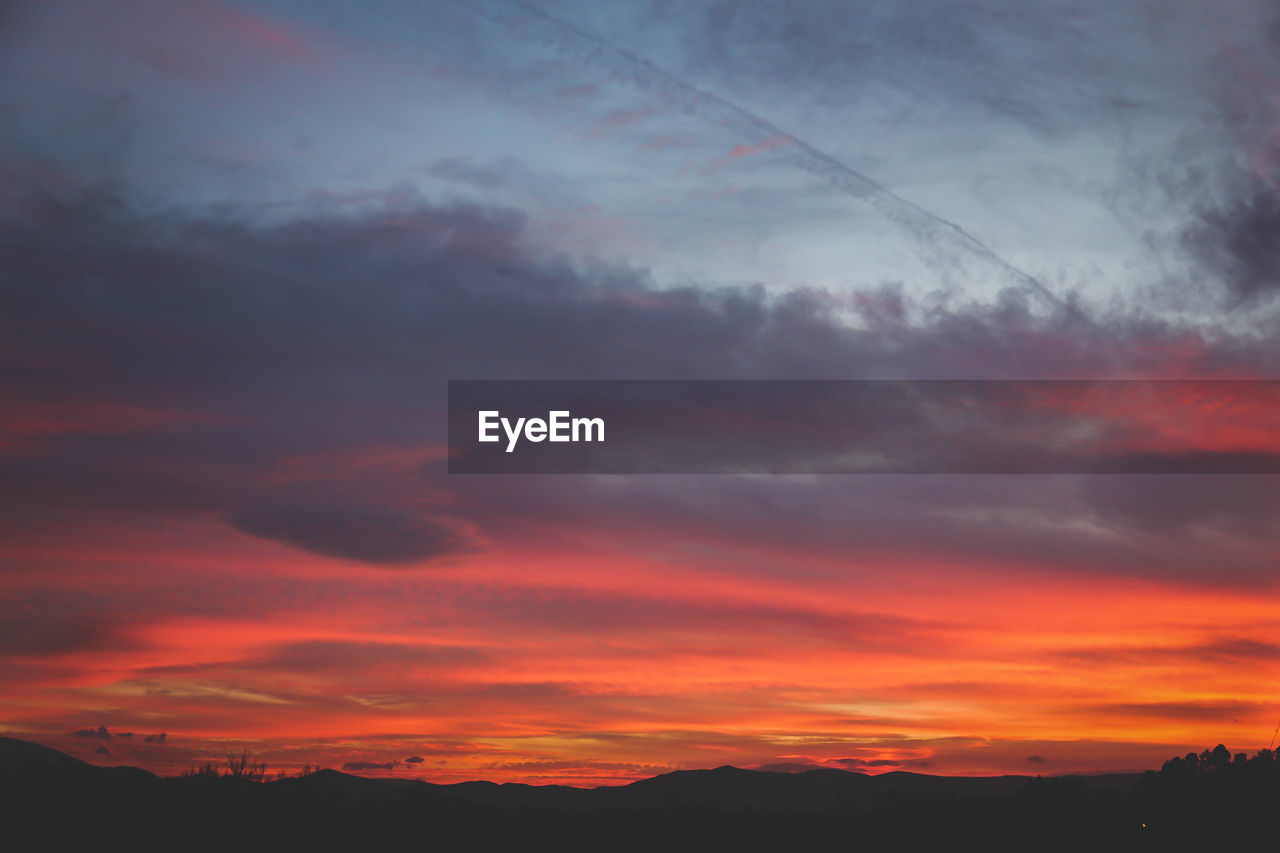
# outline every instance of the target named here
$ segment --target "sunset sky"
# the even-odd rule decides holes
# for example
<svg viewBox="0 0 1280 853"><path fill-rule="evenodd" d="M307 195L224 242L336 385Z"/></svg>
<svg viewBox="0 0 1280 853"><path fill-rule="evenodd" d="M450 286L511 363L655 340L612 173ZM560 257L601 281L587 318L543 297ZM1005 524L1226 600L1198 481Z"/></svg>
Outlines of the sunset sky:
<svg viewBox="0 0 1280 853"><path fill-rule="evenodd" d="M42 1L0 9L0 731L92 760L174 774L243 747L277 771L317 764L369 775L596 785L714 766L979 774L1139 770L1219 742L1245 752L1268 746L1280 711L1280 477L1260 475L580 476L446 474L447 379L1280 379L1280 17L1273 2L664 2L446 2L403 5L202 0ZM1203 419L1168 418L1148 399L1132 406L1163 438L1148 449L1280 456L1276 404L1254 410L1196 398ZM1064 419L1090 403L1063 398Z"/></svg>

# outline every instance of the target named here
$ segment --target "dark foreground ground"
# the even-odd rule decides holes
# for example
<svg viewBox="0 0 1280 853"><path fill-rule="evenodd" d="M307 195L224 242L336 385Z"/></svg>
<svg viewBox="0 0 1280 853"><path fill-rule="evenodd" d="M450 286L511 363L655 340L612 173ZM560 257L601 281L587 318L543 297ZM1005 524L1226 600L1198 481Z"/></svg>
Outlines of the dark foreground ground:
<svg viewBox="0 0 1280 853"><path fill-rule="evenodd" d="M870 776L833 769L787 774L725 768L672 773L617 788L582 789L475 782L455 785L368 779L327 770L266 782L220 775L161 778L135 768L102 768L25 741L0 737L0 825L13 850L57 850L70 848L276 850L326 849L493 850L884 850L1009 849L1032 850L1184 850L1243 846L1261 850L1280 850L1280 763L1270 751L1232 757L1224 748L1170 761L1160 771L1137 775L1050 778L1004 777L977 779L898 773Z"/></svg>

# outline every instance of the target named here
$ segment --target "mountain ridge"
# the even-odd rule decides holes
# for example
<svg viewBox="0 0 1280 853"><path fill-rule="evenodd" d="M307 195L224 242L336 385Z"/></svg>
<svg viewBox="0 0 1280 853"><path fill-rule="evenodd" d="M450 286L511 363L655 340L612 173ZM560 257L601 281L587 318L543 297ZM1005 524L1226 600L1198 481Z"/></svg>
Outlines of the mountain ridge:
<svg viewBox="0 0 1280 853"><path fill-rule="evenodd" d="M677 770L619 785L603 785L590 788L482 780L442 783L420 780L379 778L326 769L305 776L267 779L263 786L327 791L348 798L426 796L432 799L456 800L483 806L577 810L600 808L617 809L651 809L685 805L729 810L742 809L789 812L825 812L833 809L864 808L880 797L939 796L999 798L1016 796L1033 779L1073 780L1092 790L1122 789L1142 774L1109 774L1044 777L1016 774L975 777L937 775L903 771L869 774L845 769L817 767L802 771L756 770L724 765L713 768ZM182 776L163 777L132 766L105 767L88 763L53 748L20 739L0 736L0 776L38 781L50 776L83 782L127 778L148 785L230 782Z"/></svg>
<svg viewBox="0 0 1280 853"><path fill-rule="evenodd" d="M1274 806L1280 796L1280 765L1271 749L1233 757L1225 747L1166 761L1159 771L1091 776L945 777L903 771L872 775L830 767L794 772L731 767L676 771L623 785L592 788L479 781L444 784L413 780L368 778L330 769L266 782L208 771L162 778L137 768L96 766L38 744L0 736L0 809L11 837L18 827L45 840L41 849L95 848L105 839L129 839L136 849L368 849L376 840L414 847L428 840L439 849L522 850L552 845L559 850L776 850L863 847L867 849L945 849L964 839L990 850L1169 849L1221 849L1225 838L1249 839L1274 830Z"/></svg>

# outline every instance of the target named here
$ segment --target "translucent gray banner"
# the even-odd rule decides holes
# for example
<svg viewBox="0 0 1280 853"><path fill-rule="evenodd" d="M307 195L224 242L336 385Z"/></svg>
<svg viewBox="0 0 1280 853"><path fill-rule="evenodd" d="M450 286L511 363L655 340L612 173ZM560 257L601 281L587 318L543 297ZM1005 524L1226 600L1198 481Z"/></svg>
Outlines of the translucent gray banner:
<svg viewBox="0 0 1280 853"><path fill-rule="evenodd" d="M514 473L569 474L1050 474L1280 474L1280 380L876 381L453 380L449 382L449 472L453 474Z"/></svg>

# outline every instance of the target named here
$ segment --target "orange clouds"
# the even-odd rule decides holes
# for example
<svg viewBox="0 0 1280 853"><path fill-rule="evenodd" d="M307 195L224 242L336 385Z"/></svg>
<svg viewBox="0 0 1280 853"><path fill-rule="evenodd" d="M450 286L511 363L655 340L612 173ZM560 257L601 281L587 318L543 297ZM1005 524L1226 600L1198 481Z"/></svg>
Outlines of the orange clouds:
<svg viewBox="0 0 1280 853"><path fill-rule="evenodd" d="M246 744L275 765L393 764L375 772L449 780L472 778L593 784L631 779L678 767L812 763L869 770L912 768L951 773L1026 772L1026 755L1044 759L1035 772L1139 768L1213 739L1247 747L1263 736L1271 718L1280 607L1255 595L1160 584L990 575L978 566L925 569L885 564L874 587L834 577L815 585L802 579L820 563L798 549L790 555L795 577L750 578L623 553L561 558L509 551L473 556L467 571L444 577L349 569L299 582L265 550L257 567L219 578L220 554L209 553L204 568L186 567L182 592L162 581L160 554L142 558L156 579L97 585L93 594L49 585L5 598L7 624L45 639L8 638L5 729L84 753L70 733L83 727L169 732L168 744L114 748L111 759L173 772L199 757L219 757L227 743ZM67 615L60 639L42 613L52 606Z"/></svg>

